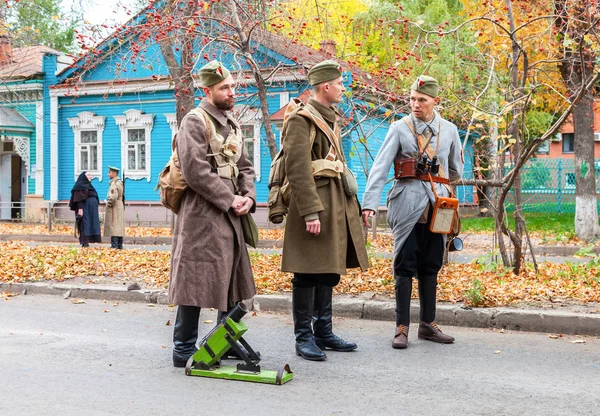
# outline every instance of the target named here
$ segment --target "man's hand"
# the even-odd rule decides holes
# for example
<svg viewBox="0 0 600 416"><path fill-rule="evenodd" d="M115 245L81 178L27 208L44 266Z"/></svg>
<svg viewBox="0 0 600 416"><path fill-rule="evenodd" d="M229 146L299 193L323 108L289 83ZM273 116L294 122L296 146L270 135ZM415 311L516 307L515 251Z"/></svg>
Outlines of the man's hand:
<svg viewBox="0 0 600 416"><path fill-rule="evenodd" d="M251 198L247 197L243 197L243 201L242 205L238 208L234 208L234 212L239 216L243 215L248 214L250 210L254 204L254 200Z"/></svg>
<svg viewBox="0 0 600 416"><path fill-rule="evenodd" d="M368 228L371 226L369 220L371 218L375 215L375 212L373 210L365 209L362 212L362 216L363 224Z"/></svg>
<svg viewBox="0 0 600 416"><path fill-rule="evenodd" d="M319 219L315 219L317 220L306 221L306 231L316 236L320 233L321 226L320 221Z"/></svg>
<svg viewBox="0 0 600 416"><path fill-rule="evenodd" d="M77 213L77 216L78 214L81 218L83 215L83 209L79 209Z"/></svg>
<svg viewBox="0 0 600 416"><path fill-rule="evenodd" d="M244 204L244 197L238 195L234 195L234 200L231 205L231 207L236 213L237 215L237 210L239 210Z"/></svg>

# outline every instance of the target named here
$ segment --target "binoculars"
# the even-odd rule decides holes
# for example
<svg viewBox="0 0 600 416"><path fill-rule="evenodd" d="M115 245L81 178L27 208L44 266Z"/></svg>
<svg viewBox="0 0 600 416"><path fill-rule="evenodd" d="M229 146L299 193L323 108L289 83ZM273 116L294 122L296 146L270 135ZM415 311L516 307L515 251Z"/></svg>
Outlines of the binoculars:
<svg viewBox="0 0 600 416"><path fill-rule="evenodd" d="M439 173L439 164L437 156L435 156L430 160L427 154L423 154L417 159L416 166L416 171L417 175L421 176L430 173L435 176Z"/></svg>

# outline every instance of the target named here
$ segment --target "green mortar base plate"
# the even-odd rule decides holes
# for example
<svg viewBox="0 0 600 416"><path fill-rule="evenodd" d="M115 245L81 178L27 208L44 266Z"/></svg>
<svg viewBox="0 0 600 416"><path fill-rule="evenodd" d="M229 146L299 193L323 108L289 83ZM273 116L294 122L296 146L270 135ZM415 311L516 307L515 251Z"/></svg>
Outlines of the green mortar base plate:
<svg viewBox="0 0 600 416"><path fill-rule="evenodd" d="M224 366L218 367L212 370L205 370L191 368L185 372L188 375L221 379L254 382L278 385L284 384L292 380L293 376L293 373L290 369L289 365L286 364L277 371L273 370L261 370L260 373L239 372L236 367L228 366Z"/></svg>

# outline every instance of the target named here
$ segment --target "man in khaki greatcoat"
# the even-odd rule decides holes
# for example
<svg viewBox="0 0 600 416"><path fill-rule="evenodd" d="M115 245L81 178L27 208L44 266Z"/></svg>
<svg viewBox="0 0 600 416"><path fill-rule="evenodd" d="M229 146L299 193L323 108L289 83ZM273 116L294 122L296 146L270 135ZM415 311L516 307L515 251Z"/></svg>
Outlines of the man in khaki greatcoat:
<svg viewBox="0 0 600 416"><path fill-rule="evenodd" d="M219 61L212 61L200 69L200 80L206 97L199 106L183 118L176 137L176 145L182 174L189 187L183 195L180 211L175 220L169 288L169 303L178 305L174 329L173 363L175 367L185 367L187 361L196 350L200 308L215 308L223 314L240 301L252 298L255 294L255 287L249 256L244 239L240 217L254 210L256 194L254 182L255 174L246 152L239 124L232 118L229 112L234 106L236 85L228 70Z"/></svg>
<svg viewBox="0 0 600 416"><path fill-rule="evenodd" d="M116 249L123 249L123 236L125 235L124 216L124 189L122 181L119 178L120 169L109 165L108 170L108 174L110 181L106 202L105 221L105 236L111 237L111 248Z"/></svg>
<svg viewBox="0 0 600 416"><path fill-rule="evenodd" d="M333 103L339 103L345 90L340 66L337 62L329 60L316 65L307 74L314 93L305 108L314 118L308 118L296 112L291 114L282 133L286 171L291 191L289 211L286 222L283 251L282 271L294 273L292 299L297 354L308 360L321 361L326 359L325 349L340 351L352 351L358 347L355 343L344 341L332 332L332 291L348 268L360 267L364 272L368 267L368 259L360 219L359 205L355 195L349 195L345 192L340 174L330 174L336 169L327 169L321 174L313 174L315 166L327 164L324 160L332 162L331 166L345 162ZM310 142L311 130L314 126L315 135L314 142ZM313 121L327 124L323 129L317 127ZM336 142L332 152L332 142L326 133Z"/></svg>

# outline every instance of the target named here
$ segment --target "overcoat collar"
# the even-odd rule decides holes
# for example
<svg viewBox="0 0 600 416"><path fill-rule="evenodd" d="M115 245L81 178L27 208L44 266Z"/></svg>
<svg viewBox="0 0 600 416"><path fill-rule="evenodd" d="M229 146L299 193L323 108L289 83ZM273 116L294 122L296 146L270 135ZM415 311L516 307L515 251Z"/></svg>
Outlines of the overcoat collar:
<svg viewBox="0 0 600 416"><path fill-rule="evenodd" d="M309 104L311 104L322 116L325 120L331 123L335 123L336 121L336 112L334 108L332 107L327 107L323 105L311 97L309 100Z"/></svg>
<svg viewBox="0 0 600 416"><path fill-rule="evenodd" d="M434 116L432 120L428 123L425 122L419 119L412 114L411 113L410 120L411 124L414 126L417 134L423 134L426 128L428 127L432 130L434 135L438 135L440 122L439 114L434 109Z"/></svg>
<svg viewBox="0 0 600 416"><path fill-rule="evenodd" d="M209 115L219 123L223 127L227 127L228 121L235 126L236 124L235 120L229 115L229 113L225 114L210 103L208 100L204 99L201 102L199 107L206 111Z"/></svg>

